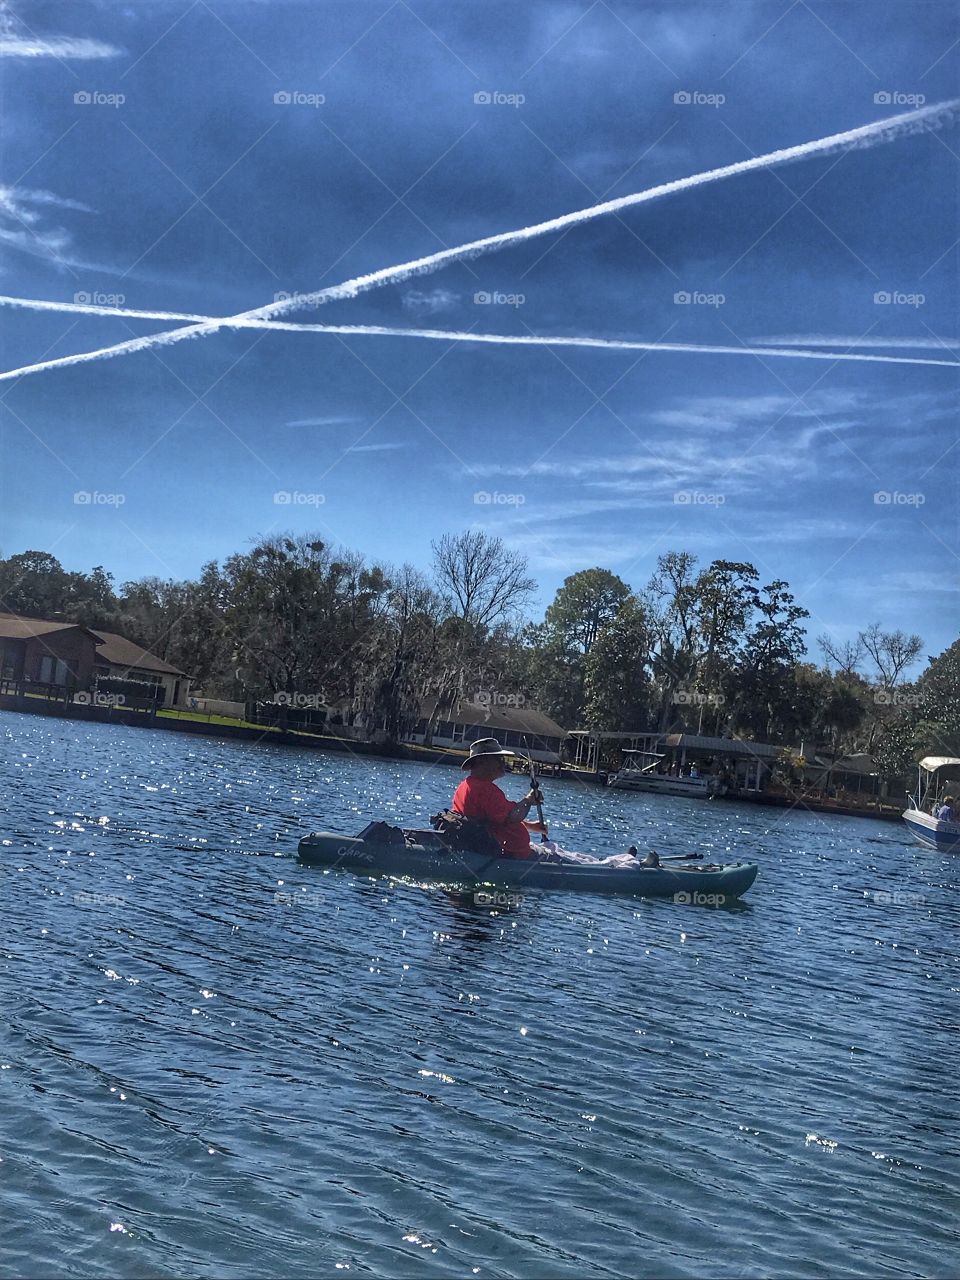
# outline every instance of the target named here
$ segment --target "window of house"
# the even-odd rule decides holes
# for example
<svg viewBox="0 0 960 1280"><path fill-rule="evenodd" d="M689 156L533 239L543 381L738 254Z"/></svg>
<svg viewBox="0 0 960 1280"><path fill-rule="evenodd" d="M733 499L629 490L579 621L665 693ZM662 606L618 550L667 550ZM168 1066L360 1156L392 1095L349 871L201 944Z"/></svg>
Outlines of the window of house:
<svg viewBox="0 0 960 1280"><path fill-rule="evenodd" d="M67 684L67 665L61 660L50 655L43 655L40 659L38 667L38 680L42 683L61 685Z"/></svg>
<svg viewBox="0 0 960 1280"><path fill-rule="evenodd" d="M15 660L13 651L0 646L0 678L5 679L13 679L15 671Z"/></svg>

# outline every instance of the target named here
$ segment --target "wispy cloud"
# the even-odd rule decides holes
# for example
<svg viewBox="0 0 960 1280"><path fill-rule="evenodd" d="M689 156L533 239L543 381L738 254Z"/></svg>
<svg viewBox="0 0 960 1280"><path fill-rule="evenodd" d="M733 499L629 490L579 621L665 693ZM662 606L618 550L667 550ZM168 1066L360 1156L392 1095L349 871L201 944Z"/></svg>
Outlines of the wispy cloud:
<svg viewBox="0 0 960 1280"><path fill-rule="evenodd" d="M0 35L0 57L25 58L52 58L68 60L90 60L110 58L121 56L123 50L96 40L63 36L39 37L18 35L3 31Z"/></svg>
<svg viewBox="0 0 960 1280"><path fill-rule="evenodd" d="M123 55L124 50L99 40L63 34L41 34L34 31L12 10L7 0L0 0L0 58L79 60L87 61L117 57Z"/></svg>
<svg viewBox="0 0 960 1280"><path fill-rule="evenodd" d="M470 475L534 481L545 478L612 493L633 493L635 506L657 505L683 486L721 485L725 493L763 487L782 475L812 474L825 450L835 444L842 449L837 437L872 424L873 399L865 393L838 389L811 394L804 403L789 396L701 397L680 401L674 407L645 414L629 423L639 443L627 451L546 457L526 464L519 462L479 461L470 465ZM731 430L737 433L741 448L734 452L717 449L718 432L723 429L727 447ZM834 472L847 461L842 457L832 463Z"/></svg>
<svg viewBox="0 0 960 1280"><path fill-rule="evenodd" d="M0 207L14 200L22 206L52 206L89 213L95 212L91 207L83 203L48 191L25 188L16 188L0 185ZM29 214L24 216L28 218L38 216Z"/></svg>
<svg viewBox="0 0 960 1280"><path fill-rule="evenodd" d="M649 415L649 421L664 426L688 429L742 428L781 418L810 418L825 419L840 414L848 415L862 406L868 397L862 391L838 388L818 390L800 399L787 394L750 395L737 397L719 396L689 398L678 402L676 406L657 411Z"/></svg>
<svg viewBox="0 0 960 1280"><path fill-rule="evenodd" d="M368 453L399 450L410 448L410 441L400 441L394 442L375 443L363 445L356 445L351 447L346 450L347 453Z"/></svg>
<svg viewBox="0 0 960 1280"><path fill-rule="evenodd" d="M285 425L292 428L318 427L347 425L358 421L356 417L337 415L312 417L289 421Z"/></svg>
<svg viewBox="0 0 960 1280"><path fill-rule="evenodd" d="M55 264L60 267L95 266L75 258L70 231L63 227L44 224L49 209L58 209L91 213L91 209L80 202L43 190L0 186L0 244L5 244L19 251Z"/></svg>

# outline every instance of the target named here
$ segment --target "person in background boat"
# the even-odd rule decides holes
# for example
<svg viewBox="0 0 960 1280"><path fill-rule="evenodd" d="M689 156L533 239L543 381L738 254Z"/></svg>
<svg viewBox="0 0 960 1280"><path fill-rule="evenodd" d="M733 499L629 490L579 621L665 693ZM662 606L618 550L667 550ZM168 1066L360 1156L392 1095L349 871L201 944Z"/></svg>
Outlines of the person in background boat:
<svg viewBox="0 0 960 1280"><path fill-rule="evenodd" d="M508 772L507 760L516 753L503 749L496 739L482 739L471 744L468 758L461 767L469 774L456 788L451 809L467 818L485 822L507 856L515 858L531 858L537 852L531 849L530 832L542 830L538 823L528 823L524 820L535 805L543 802L539 790L531 789L518 803L511 802L495 782Z"/></svg>
<svg viewBox="0 0 960 1280"><path fill-rule="evenodd" d="M943 802L935 811L934 815L937 820L950 822L957 821L956 802L954 796L948 795L943 797Z"/></svg>

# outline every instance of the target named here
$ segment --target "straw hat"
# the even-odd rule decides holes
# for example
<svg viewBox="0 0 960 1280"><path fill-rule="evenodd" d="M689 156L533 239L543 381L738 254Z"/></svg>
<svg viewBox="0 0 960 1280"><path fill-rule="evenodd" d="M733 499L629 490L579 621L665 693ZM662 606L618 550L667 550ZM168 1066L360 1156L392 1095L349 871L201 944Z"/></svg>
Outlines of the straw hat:
<svg viewBox="0 0 960 1280"><path fill-rule="evenodd" d="M468 758L461 764L461 769L467 769L476 759L499 756L504 757L514 757L515 752L502 748L500 743L496 739L490 738L476 740L470 745Z"/></svg>

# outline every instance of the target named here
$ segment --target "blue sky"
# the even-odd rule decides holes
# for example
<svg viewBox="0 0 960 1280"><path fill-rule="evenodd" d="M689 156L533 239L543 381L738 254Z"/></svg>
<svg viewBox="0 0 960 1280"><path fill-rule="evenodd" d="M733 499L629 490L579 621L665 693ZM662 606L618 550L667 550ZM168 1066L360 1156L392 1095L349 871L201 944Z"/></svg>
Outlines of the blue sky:
<svg viewBox="0 0 960 1280"><path fill-rule="evenodd" d="M226 315L621 195L953 97L960 57L958 12L946 3L469 3L206 0L128 4L71 2L0 4L3 105L0 292L19 297ZM765 580L784 576L813 616L808 630L847 636L871 620L921 633L933 654L956 638L958 527L957 373L949 368L696 354L482 346L390 337L222 331L199 340L0 383L0 552L47 548L74 570L102 563L121 580L146 575L183 577L273 531L313 531L383 560L428 565L432 537L478 524L528 555L545 605L566 574L600 563L642 588L662 550L753 561ZM732 178L288 319L340 323L719 344L822 338L956 342L958 128L953 127ZM158 322L3 309L3 370L169 328Z"/></svg>

